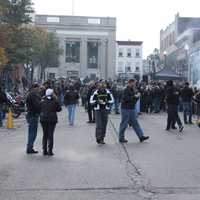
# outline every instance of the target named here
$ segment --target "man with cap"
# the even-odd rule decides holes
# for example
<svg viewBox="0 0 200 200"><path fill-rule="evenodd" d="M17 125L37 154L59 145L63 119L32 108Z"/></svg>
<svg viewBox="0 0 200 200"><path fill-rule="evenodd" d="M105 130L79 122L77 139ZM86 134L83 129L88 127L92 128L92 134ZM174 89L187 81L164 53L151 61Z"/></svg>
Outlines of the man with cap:
<svg viewBox="0 0 200 200"><path fill-rule="evenodd" d="M108 120L108 116L110 108L110 106L114 103L114 99L112 94L111 93L106 87L106 86L105 82L101 81L102 82L99 82L97 86L97 90L93 93L90 99L90 103L94 106L95 113L96 131L96 142L99 144L105 144L104 140L106 133L106 129Z"/></svg>
<svg viewBox="0 0 200 200"><path fill-rule="evenodd" d="M34 143L36 139L37 135L38 124L40 111L41 111L41 100L39 84L35 83L34 83L31 88L26 98L27 113L26 117L28 125L28 139L26 151L27 154L35 154L39 152L37 151L35 151L33 147L34 147Z"/></svg>
<svg viewBox="0 0 200 200"><path fill-rule="evenodd" d="M136 83L135 79L130 79L126 88L124 89L121 102L121 121L119 131L119 142L122 143L126 143L129 141L127 140L126 140L124 135L125 133L125 131L129 123L136 133L141 143L142 142L146 140L149 139L149 136L144 136L144 135L143 131L138 122L137 117L136 109L135 107L136 103L140 97L140 95L136 90Z"/></svg>

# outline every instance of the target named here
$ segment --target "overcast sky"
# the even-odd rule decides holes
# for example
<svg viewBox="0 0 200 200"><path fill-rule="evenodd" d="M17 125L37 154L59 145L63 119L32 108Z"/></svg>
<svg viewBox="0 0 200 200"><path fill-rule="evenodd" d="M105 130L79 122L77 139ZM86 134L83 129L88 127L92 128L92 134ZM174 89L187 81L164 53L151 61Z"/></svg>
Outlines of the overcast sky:
<svg viewBox="0 0 200 200"><path fill-rule="evenodd" d="M75 4L75 15L82 16L92 16L117 17L117 40L129 40L127 39L143 41L144 43L144 57L151 53L155 47L159 48L159 33L162 28L164 29L167 25L173 21L176 13L179 12L181 17L182 16L200 17L200 5L199 0L74 0ZM72 11L72 0L33 0L36 13L39 14L67 15L71 15Z"/></svg>

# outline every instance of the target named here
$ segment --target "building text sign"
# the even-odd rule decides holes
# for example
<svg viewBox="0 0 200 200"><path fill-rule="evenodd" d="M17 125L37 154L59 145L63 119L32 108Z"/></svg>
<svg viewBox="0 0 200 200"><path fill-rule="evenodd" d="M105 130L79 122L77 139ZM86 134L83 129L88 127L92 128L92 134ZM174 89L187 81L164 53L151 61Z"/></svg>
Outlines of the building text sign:
<svg viewBox="0 0 200 200"><path fill-rule="evenodd" d="M101 24L101 20L97 18L89 18L88 20L88 24Z"/></svg>

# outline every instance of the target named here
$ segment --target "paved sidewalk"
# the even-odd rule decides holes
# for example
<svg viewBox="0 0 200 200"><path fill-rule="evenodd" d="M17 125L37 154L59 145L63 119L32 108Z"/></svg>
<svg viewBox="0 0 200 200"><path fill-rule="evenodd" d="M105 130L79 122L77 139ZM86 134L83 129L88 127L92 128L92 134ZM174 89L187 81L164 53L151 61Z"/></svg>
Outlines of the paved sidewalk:
<svg viewBox="0 0 200 200"><path fill-rule="evenodd" d="M129 173L135 169L127 169L127 163L126 156L117 142L114 132L111 126L108 127L108 136L106 140L108 144L103 146L98 146L95 141L94 134L95 126L87 124L87 116L81 107L78 110L76 124L74 127L69 127L67 124L66 110L59 115L59 121L55 135L55 157L43 157L41 149L41 137L42 133L40 127L35 149L40 150L40 155L25 155L25 149L27 129L26 124L13 132L17 133L6 137L0 143L0 158L1 162L0 169L0 199L5 200L21 200L25 199L44 200L42 199L55 200L67 199L72 200L86 200L92 199L99 200L116 199L127 200L131 199L140 200L144 198L138 192L140 185L135 185Z"/></svg>
<svg viewBox="0 0 200 200"><path fill-rule="evenodd" d="M0 199L5 200L21 200L25 199L36 200L59 200L63 199L76 200L110 200L114 199L123 200L144 200L148 199L157 200L200 200L200 155L199 146L200 136L199 129L195 126L187 126L182 135L177 135L178 132L167 132L164 130L165 126L166 114L161 114L148 116L144 115L140 117L140 122L144 128L145 134L151 137L150 141L141 144L132 130L128 128L126 133L129 143L125 145L119 144L117 140L117 134L120 121L120 115L110 115L106 140L106 145L102 146L96 145L94 135L95 125L87 124L87 115L83 109L79 107L77 111L76 122L74 127L68 126L66 112L65 108L59 116L59 122L56 129L55 138L55 157L42 157L41 144L42 132L40 127L35 148L40 151L40 155L25 155L25 148L27 133L27 126L23 118L18 120L19 127L6 133L4 129L0 129L0 158L1 162L0 167Z"/></svg>
<svg viewBox="0 0 200 200"><path fill-rule="evenodd" d="M147 115L145 114L139 117L139 121L143 128L146 135L150 135L150 141L140 144L132 128L128 128L126 132L126 136L130 143L123 145L127 151L130 158L145 179L147 179L149 190L158 194L153 199L181 199L181 200L186 199L191 200L196 199L200 199L200 153L199 149L200 139L200 129L196 125L192 125L185 126L184 132L180 134L177 130L168 132L164 130L166 126L166 114L159 114ZM112 115L111 118L113 124L117 131L118 131L120 120L120 116Z"/></svg>

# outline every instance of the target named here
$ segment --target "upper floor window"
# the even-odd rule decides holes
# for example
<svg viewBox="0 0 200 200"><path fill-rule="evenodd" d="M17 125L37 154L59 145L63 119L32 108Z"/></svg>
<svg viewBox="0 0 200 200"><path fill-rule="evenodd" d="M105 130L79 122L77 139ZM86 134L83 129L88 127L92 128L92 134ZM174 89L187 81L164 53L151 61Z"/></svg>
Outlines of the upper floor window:
<svg viewBox="0 0 200 200"><path fill-rule="evenodd" d="M123 57L123 49L121 48L119 48L118 57Z"/></svg>
<svg viewBox="0 0 200 200"><path fill-rule="evenodd" d="M135 53L136 58L137 57L141 57L140 53L140 49L138 48L136 48Z"/></svg>
<svg viewBox="0 0 200 200"><path fill-rule="evenodd" d="M72 41L67 41L66 44L66 63L72 63L72 62L76 63L80 63L80 42Z"/></svg>
<svg viewBox="0 0 200 200"><path fill-rule="evenodd" d="M127 57L132 57L131 49L129 47L127 50Z"/></svg>
<svg viewBox="0 0 200 200"><path fill-rule="evenodd" d="M98 68L98 42L94 41L91 41L87 43L87 47L88 61L88 68Z"/></svg>

